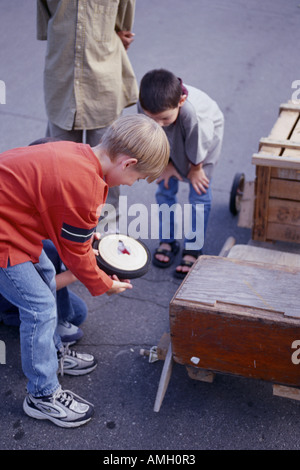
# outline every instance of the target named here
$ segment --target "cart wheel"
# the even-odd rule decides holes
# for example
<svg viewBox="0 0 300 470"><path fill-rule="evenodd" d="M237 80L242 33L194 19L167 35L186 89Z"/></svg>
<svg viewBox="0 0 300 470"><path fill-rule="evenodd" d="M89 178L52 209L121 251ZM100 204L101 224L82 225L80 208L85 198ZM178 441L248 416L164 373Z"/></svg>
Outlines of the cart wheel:
<svg viewBox="0 0 300 470"><path fill-rule="evenodd" d="M234 178L231 190L230 197L230 202L229 206L230 212L234 215L236 215L240 210L240 204L243 194L245 179L245 175L242 173L237 173Z"/></svg>

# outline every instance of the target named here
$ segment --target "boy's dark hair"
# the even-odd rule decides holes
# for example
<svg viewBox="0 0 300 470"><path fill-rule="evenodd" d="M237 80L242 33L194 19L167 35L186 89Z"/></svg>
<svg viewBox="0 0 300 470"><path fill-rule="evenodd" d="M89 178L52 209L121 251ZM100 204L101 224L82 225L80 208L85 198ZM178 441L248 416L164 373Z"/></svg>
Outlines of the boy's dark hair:
<svg viewBox="0 0 300 470"><path fill-rule="evenodd" d="M156 114L167 110L176 108L178 106L182 93L183 93L180 79L176 77L173 73L163 69L155 69L145 74L141 81L140 87L139 98L140 103L143 109L153 114Z"/></svg>

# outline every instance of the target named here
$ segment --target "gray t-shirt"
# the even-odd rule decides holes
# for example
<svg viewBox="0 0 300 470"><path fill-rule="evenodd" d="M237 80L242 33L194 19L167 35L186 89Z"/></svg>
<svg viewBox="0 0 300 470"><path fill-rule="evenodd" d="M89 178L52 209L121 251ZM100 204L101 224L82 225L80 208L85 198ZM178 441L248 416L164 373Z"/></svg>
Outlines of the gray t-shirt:
<svg viewBox="0 0 300 470"><path fill-rule="evenodd" d="M196 165L203 162L204 171L210 180L213 169L219 158L222 142L224 126L224 118L222 113L216 102L210 98L207 94L200 90L190 86L184 85L188 91L188 95L187 99L179 111L179 115L175 123L163 128L168 138L170 145L170 159L180 174L185 180L191 164ZM138 105L138 111L143 112L139 103Z"/></svg>

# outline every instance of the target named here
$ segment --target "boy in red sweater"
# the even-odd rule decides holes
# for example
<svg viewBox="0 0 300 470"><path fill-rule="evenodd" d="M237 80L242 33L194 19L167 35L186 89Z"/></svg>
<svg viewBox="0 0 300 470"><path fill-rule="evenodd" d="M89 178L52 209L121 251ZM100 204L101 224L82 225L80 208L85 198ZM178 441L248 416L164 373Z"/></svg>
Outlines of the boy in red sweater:
<svg viewBox="0 0 300 470"><path fill-rule="evenodd" d="M115 276L107 276L97 265L91 241L109 188L120 184L131 185L138 179L146 179L150 182L157 178L167 165L169 156L169 145L162 128L152 120L140 114L119 118L106 132L100 144L92 149L89 145L67 142L56 142L10 150L0 155L0 293L9 301L19 308L21 324L20 331L22 366L28 380L26 396L23 407L27 414L38 419L48 419L61 427L72 427L79 426L89 421L93 413L93 405L72 393L61 389L57 376L57 352L62 348L55 331L57 322L55 271L53 265L42 250L42 239L51 239L55 246L61 259L75 277L85 285L93 296L120 293L133 286L128 282L122 282ZM93 356L83 355L82 360L93 365Z"/></svg>

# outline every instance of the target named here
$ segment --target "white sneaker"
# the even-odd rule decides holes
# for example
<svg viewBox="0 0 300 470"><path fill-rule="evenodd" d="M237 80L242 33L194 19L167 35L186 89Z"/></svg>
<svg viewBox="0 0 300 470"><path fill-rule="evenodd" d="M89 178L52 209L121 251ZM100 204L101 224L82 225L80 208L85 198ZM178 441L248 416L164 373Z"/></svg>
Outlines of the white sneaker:
<svg viewBox="0 0 300 470"><path fill-rule="evenodd" d="M29 416L40 420L47 419L51 421L58 426L68 428L81 426L90 420L94 412L93 405L70 391L59 388L52 396L37 398L29 394L25 398L23 405L24 412Z"/></svg>
<svg viewBox="0 0 300 470"><path fill-rule="evenodd" d="M68 345L64 346L62 350L58 352L59 368L58 374L63 375L65 374L75 376L84 375L89 373L95 369L97 365L97 362L93 355L85 353L80 353L74 350L69 349Z"/></svg>

